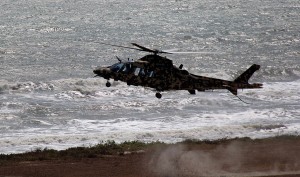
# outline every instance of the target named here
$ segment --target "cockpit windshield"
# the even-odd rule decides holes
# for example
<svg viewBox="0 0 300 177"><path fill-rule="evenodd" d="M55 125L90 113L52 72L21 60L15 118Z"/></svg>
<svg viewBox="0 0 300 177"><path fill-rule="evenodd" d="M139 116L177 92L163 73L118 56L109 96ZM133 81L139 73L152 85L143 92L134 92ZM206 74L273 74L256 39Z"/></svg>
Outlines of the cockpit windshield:
<svg viewBox="0 0 300 177"><path fill-rule="evenodd" d="M131 67L132 66L128 63L117 63L115 64L111 66L110 65L110 69L114 72L121 72L128 73Z"/></svg>

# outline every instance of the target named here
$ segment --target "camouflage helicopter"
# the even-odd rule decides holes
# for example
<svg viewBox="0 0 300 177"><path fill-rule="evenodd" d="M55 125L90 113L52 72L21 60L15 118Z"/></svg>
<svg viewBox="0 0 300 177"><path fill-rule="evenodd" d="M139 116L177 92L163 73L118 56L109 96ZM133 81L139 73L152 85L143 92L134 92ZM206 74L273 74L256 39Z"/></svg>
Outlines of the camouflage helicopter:
<svg viewBox="0 0 300 177"><path fill-rule="evenodd" d="M98 67L93 71L96 76L102 77L107 80L106 86L108 87L112 86L108 79L113 79L116 81L121 81L125 82L129 85L149 87L157 90L155 95L159 100L162 96L161 92L175 90L187 90L191 94L196 94L196 90L202 92L207 90L222 89L227 89L233 94L237 96L237 89L249 89L262 88L262 83L257 83L249 84L248 81L255 71L259 70L260 65L254 64L233 81L219 79L201 76L189 73L187 70L183 70L183 65L176 67L170 59L161 56L158 54L173 54L168 52L150 49L132 42L135 47L128 47L103 43L101 44L147 52L152 53L134 61L123 61L117 57L119 62L110 66Z"/></svg>

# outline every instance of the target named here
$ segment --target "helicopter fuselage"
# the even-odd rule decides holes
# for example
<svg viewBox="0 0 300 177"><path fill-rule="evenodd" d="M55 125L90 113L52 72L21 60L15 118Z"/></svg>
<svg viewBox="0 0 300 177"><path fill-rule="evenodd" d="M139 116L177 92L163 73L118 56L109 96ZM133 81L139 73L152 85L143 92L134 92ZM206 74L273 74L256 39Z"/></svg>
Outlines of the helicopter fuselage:
<svg viewBox="0 0 300 177"><path fill-rule="evenodd" d="M125 82L129 85L149 87L154 89L159 92L163 91L174 90L188 90L190 94L195 94L195 90L201 91L219 89L227 89L236 96L237 94L237 89L252 88L261 88L262 84L255 83L249 85L248 80L256 70L257 70L261 67L258 65L253 65L239 77L236 80L232 81L225 80L196 75L192 74L173 65L172 60L156 55L148 55L138 60L133 62L123 62L121 61L110 66L104 67L99 67L94 70L94 73L98 76L102 77L107 80L112 79ZM105 85L110 86L110 83Z"/></svg>

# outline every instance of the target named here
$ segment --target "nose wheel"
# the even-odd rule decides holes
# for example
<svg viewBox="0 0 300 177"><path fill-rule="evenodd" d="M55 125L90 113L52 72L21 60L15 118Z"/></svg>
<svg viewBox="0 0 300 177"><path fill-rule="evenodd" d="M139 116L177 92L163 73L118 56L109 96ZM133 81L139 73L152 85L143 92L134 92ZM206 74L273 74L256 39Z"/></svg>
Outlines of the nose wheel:
<svg viewBox="0 0 300 177"><path fill-rule="evenodd" d="M159 99L162 97L161 93L158 92L154 95Z"/></svg>
<svg viewBox="0 0 300 177"><path fill-rule="evenodd" d="M107 80L106 87L110 87L111 85L112 84L108 81Z"/></svg>

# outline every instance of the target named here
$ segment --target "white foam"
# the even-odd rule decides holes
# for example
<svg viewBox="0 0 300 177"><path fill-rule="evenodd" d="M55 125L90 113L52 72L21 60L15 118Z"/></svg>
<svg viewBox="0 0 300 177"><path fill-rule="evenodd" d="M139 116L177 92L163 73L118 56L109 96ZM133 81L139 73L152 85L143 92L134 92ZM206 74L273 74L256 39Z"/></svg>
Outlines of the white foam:
<svg viewBox="0 0 300 177"><path fill-rule="evenodd" d="M200 139L208 139L241 136L260 137L277 135L279 131L284 134L298 134L300 82L294 80L299 77L299 53L298 24L293 22L299 15L295 4L283 7L281 3L274 3L250 1L242 6L240 11L232 11L236 5L234 1L229 7L226 1L219 2L193 0L188 2L180 1L132 1L129 6L126 0L115 3L96 0L85 3L78 1L71 3L64 1L57 1L60 10L48 6L49 0L39 1L29 0L25 3L18 1L7 3L3 13L9 14L3 17L0 27L5 45L0 48L1 61L3 61L0 84L0 119L1 123L0 152L25 151L38 146L47 146L59 149L83 144L96 143L101 140L110 139L118 141L133 140L149 141L158 139L167 142L179 141L187 138ZM142 57L144 53L135 52L110 46L100 45L99 41L120 45L126 45L135 42L150 48L177 48L190 51L211 51L217 53L204 55L171 55L167 57L173 60L175 65L183 64L191 73L231 80L253 63L261 64L261 68L252 78L258 82L265 81L263 89L246 90L237 92L243 100L252 104L245 104L226 90L189 95L187 91L164 92L161 100L155 98L155 92L141 87L128 86L124 83L111 81L113 87L105 88L105 79L93 78L93 69L98 65L106 65L115 63L114 55L125 58L129 57L135 59ZM274 14L278 14L273 26L266 20ZM42 15L35 9L37 2ZM235 19L229 11L236 15ZM66 8L70 13L64 13Z"/></svg>
<svg viewBox="0 0 300 177"><path fill-rule="evenodd" d="M163 109L158 109L156 113L151 111L152 108L145 108L148 110L140 110L133 107L146 107L148 106L157 108L161 106L168 105L171 100L161 102L157 105L149 100L145 102L122 105L118 101L116 104L121 106L119 108L113 107L119 111L126 107L130 112L134 110L145 112L141 116L131 117L136 114L123 115L119 114L123 117L112 117L109 119L70 119L65 125L55 125L46 129L42 128L23 130L19 134L15 133L13 137L11 134L6 134L0 140L1 147L0 152L12 152L28 150L35 147L49 147L57 149L63 149L67 147L96 144L104 140L114 140L118 142L137 140L149 142L158 140L170 143L181 141L187 139L212 139L242 137L261 138L286 134L299 135L300 126L299 119L300 111L286 108L266 108L262 109L255 106L241 110L242 109L226 110L212 110L184 112L184 114L176 114L176 112L180 113L185 110L182 108L178 110L175 108L173 113L169 112L163 113ZM188 105L192 102L199 103L198 99L191 99L195 101L184 101L177 105L172 102L172 106ZM41 121L42 124L51 125L50 123ZM105 108L105 110L109 111L109 108ZM22 136L26 133L26 137ZM142 104L148 104L147 106Z"/></svg>
<svg viewBox="0 0 300 177"><path fill-rule="evenodd" d="M250 97L254 97L266 102L273 103L282 103L293 104L297 104L299 103L300 93L300 89L299 91L300 85L300 80L295 80L297 81L289 82L276 82L264 83L263 89L258 89L250 91L247 91L246 95Z"/></svg>
<svg viewBox="0 0 300 177"><path fill-rule="evenodd" d="M247 105L241 102L226 91L212 92L201 92L196 95L189 95L187 91L165 92L161 100L155 99L153 91L139 87L129 87L123 83L119 83L109 89L103 86L106 82L100 79L100 83L96 79L71 79L51 82L55 85L60 87L49 94L38 94L22 95L28 99L37 100L54 105L64 104L65 109L47 105L32 105L21 103L14 103L6 102L0 109L3 118L13 119L18 117L18 110L20 114L26 110L30 116L46 115L46 119L51 119L52 123L47 120L35 119L45 126L53 126L52 128L59 131L67 133L78 133L84 131L98 132L101 134L113 134L117 132L134 134L122 140L131 140L136 133L138 137L144 134L145 130L151 130L146 134L158 134L152 139L161 139L165 141L171 141L167 138L156 132L175 132L180 136L184 136L196 139L203 137L211 137L206 133L197 129L204 129L216 126L221 127L223 134L217 131L210 133L212 137L218 137L227 136L228 131L226 129L232 130L230 125L235 125L237 129L242 130L235 133L229 133L230 135L260 137L262 132L257 131L250 126L269 125L282 125L289 126L297 123L300 116L299 109L299 81L289 82L264 83L264 89L246 90L239 92L240 97L253 104ZM81 85L85 89L91 89L94 94L84 94L83 92L74 90L66 91L64 87L71 87L74 85ZM74 124L64 124L60 126L56 126L61 120L66 121L75 121ZM68 115L69 112L79 118L73 118ZM199 132L195 134L188 133L187 134L177 132L190 132ZM24 132L31 132L31 129L25 129ZM80 112L86 111L86 116ZM66 113L67 117L60 117ZM43 128L37 131L45 131ZM78 82L82 84L73 84ZM173 133L164 133L169 135ZM177 137L174 133L173 137ZM283 132L288 132L287 129Z"/></svg>

